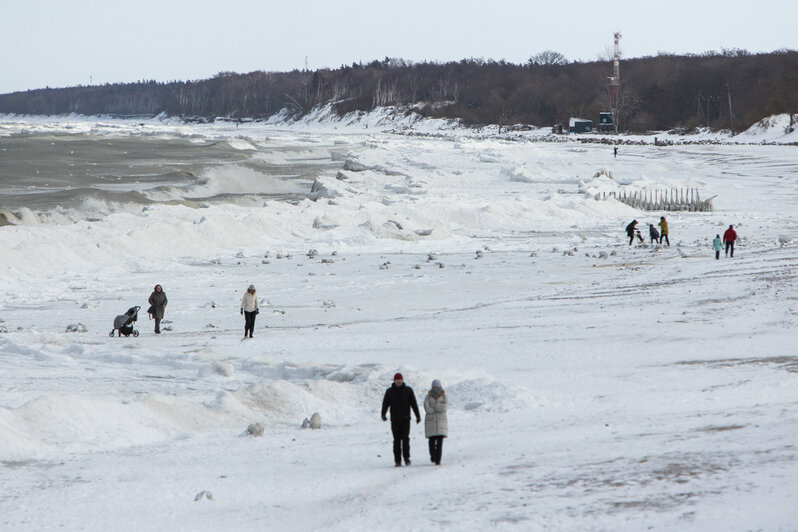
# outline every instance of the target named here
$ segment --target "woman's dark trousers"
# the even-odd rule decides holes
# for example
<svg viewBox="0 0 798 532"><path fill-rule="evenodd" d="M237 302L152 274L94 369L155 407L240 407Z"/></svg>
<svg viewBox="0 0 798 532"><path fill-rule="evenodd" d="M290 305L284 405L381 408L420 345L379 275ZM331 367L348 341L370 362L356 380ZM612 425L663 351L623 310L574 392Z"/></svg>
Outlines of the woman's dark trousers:
<svg viewBox="0 0 798 532"><path fill-rule="evenodd" d="M246 337L247 335L251 338L253 334L256 315L256 311L244 311L245 319L245 329L244 336Z"/></svg>
<svg viewBox="0 0 798 532"><path fill-rule="evenodd" d="M442 447L444 436L434 436L429 438L429 449L431 461L439 466L442 456Z"/></svg>

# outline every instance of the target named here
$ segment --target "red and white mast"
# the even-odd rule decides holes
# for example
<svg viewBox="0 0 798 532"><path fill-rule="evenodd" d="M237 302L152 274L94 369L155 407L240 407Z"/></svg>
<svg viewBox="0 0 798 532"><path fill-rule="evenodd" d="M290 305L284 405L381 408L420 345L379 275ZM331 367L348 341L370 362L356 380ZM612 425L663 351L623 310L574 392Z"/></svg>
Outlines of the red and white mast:
<svg viewBox="0 0 798 532"><path fill-rule="evenodd" d="M622 35L620 32L614 32L614 45L613 76L609 78L610 107L612 115L615 133L617 134L618 130L618 96L620 81L619 64L621 53L619 42Z"/></svg>

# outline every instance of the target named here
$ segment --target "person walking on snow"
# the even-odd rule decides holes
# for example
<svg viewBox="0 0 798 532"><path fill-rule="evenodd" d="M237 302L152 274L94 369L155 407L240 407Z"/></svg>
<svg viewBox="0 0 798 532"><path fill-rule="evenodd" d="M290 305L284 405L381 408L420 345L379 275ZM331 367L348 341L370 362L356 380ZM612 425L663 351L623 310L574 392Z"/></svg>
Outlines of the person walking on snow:
<svg viewBox="0 0 798 532"><path fill-rule="evenodd" d="M393 452L396 467L402 467L401 459L404 458L405 465L411 465L410 454L409 436L411 417L411 409L415 413L416 423L420 423L420 415L413 389L404 384L402 373L395 373L393 385L386 390L382 404L381 417L383 421L387 421L386 414L390 408L391 426L393 437Z"/></svg>
<svg viewBox="0 0 798 532"><path fill-rule="evenodd" d="M654 226L653 224L649 224L649 229L650 239L652 244L658 242L660 235L658 231Z"/></svg>
<svg viewBox="0 0 798 532"><path fill-rule="evenodd" d="M636 225L638 224L637 220L632 220L632 222L626 226L626 232L630 239L629 245L631 246L634 240L636 229Z"/></svg>
<svg viewBox="0 0 798 532"><path fill-rule="evenodd" d="M732 259L734 255L734 244L738 236L732 225L729 225L729 228L725 232L723 236L723 241L725 244L725 254L727 257L730 255Z"/></svg>
<svg viewBox="0 0 798 532"><path fill-rule="evenodd" d="M442 447L443 439L448 436L448 419L447 415L448 401L440 381L436 379L432 381L431 387L423 404L425 412L425 435L429 440L429 449L431 461L436 465L440 465L442 456Z"/></svg>
<svg viewBox="0 0 798 532"><path fill-rule="evenodd" d="M154 286L154 290L147 301L151 305L150 312L155 320L155 326L154 330L155 334L160 334L160 321L164 318L165 308L167 305L168 301L167 297L160 284Z"/></svg>
<svg viewBox="0 0 798 532"><path fill-rule="evenodd" d="M240 312L245 318L244 338L247 338L247 333L251 339L253 334L256 315L259 313L259 306L255 286L250 284L242 298Z"/></svg>
<svg viewBox="0 0 798 532"><path fill-rule="evenodd" d="M715 251L715 256L716 260L719 260L719 255L722 248L722 242L719 234L717 234L713 241L713 247Z"/></svg>
<svg viewBox="0 0 798 532"><path fill-rule="evenodd" d="M660 227L660 232L661 234L659 242L661 244L663 239L665 240L668 246L670 246L669 237L668 238L669 233L668 224L664 216L662 216L658 224Z"/></svg>

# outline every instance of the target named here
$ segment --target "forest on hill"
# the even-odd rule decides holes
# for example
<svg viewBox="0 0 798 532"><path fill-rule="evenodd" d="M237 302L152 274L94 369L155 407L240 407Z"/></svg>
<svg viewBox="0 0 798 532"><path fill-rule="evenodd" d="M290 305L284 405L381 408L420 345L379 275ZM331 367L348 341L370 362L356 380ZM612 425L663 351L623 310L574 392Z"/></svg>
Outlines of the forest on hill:
<svg viewBox="0 0 798 532"><path fill-rule="evenodd" d="M570 117L582 117L598 122L598 112L609 110L608 78L612 73L612 61L568 62L557 52L543 52L522 65L501 61L470 59L445 63L427 62L413 63L391 58L314 71L232 73L223 71L211 79L162 83L154 81L42 89L0 95L0 113L53 115L75 113L89 115L148 116L163 113L190 119L239 118L265 119L284 109L299 117L319 105L331 104L338 114L390 105L411 106L426 117L459 118L466 124L528 124L544 126L567 122ZM798 114L798 50L781 50L759 55L737 49L693 55L661 55L622 60L619 105L619 128L634 132L706 126L716 129L742 130L771 114Z"/></svg>

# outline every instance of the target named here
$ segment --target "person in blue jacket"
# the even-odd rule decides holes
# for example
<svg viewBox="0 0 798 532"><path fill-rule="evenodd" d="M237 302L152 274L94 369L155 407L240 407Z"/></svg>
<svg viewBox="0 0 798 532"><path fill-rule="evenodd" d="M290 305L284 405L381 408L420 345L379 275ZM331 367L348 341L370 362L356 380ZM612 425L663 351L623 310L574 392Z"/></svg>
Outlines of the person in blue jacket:
<svg viewBox="0 0 798 532"><path fill-rule="evenodd" d="M722 241L719 234L716 234L716 236L713 241L713 247L715 251L715 256L716 260L719 260L719 256L720 252L721 251L723 246Z"/></svg>

